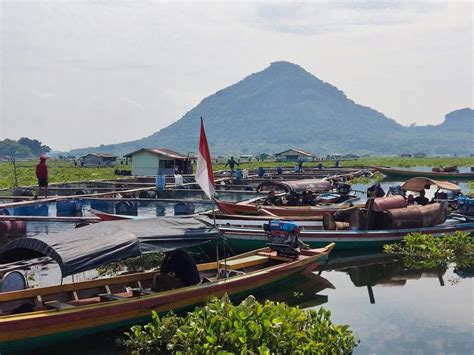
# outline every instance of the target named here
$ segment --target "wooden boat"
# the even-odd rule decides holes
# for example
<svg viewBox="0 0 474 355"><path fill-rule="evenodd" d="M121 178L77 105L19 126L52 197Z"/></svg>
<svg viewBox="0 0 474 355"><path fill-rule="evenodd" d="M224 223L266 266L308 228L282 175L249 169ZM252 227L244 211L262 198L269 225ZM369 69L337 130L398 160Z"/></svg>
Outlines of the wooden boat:
<svg viewBox="0 0 474 355"><path fill-rule="evenodd" d="M390 178L396 179L400 179L404 180L409 178L420 177L425 177L434 179L445 180L451 180L455 181L460 180L474 180L474 173L472 172L463 173L451 172L444 172L422 171L418 171L403 169L397 169L381 167L375 167L373 168Z"/></svg>
<svg viewBox="0 0 474 355"><path fill-rule="evenodd" d="M406 235L416 232L425 234L438 235L453 233L459 231L474 233L474 222L462 222L455 220L449 220L444 223L434 227L417 228L374 230L302 230L299 235L299 239L313 248L320 247L329 243L335 242L337 246L336 250L381 248L383 245L402 241ZM219 226L219 230L224 234L226 243L232 251L236 253L261 247L265 244L266 235L262 228L246 228Z"/></svg>
<svg viewBox="0 0 474 355"><path fill-rule="evenodd" d="M94 215L98 217L103 221L115 221L120 220L137 219L141 219L142 217L126 215L114 214L104 212L96 210L91 209L91 211Z"/></svg>
<svg viewBox="0 0 474 355"><path fill-rule="evenodd" d="M179 269L169 270L170 265L184 265L178 257L183 254L173 252L167 262L162 265L161 272L145 272L83 282L0 293L0 351L12 351L16 349L30 349L62 339L119 328L123 328L148 320L152 310L163 313L173 310L179 313L204 302L210 295L221 296L226 293L233 298L239 298L257 290L285 280L295 274L311 272L326 260L335 244L331 244L321 249L302 250L295 259L282 256L272 249L264 248L215 262L195 265L195 271L190 268L181 279ZM80 270L122 258L129 255L138 246L126 232L131 230L131 225L138 225L138 245L149 243L145 248L161 246L170 251L170 242L174 245L179 241L184 242L190 237L189 229L181 233L183 237L170 241L169 232L176 231L177 225L165 226L164 237L153 237L149 231L156 228L155 222L144 219L136 221L105 222L66 232L61 236L32 237L13 242L0 250L0 261L46 255L58 262L64 276L76 273ZM93 235L85 251L78 252L71 248L71 236L80 236ZM114 225L121 226L122 232L114 228L114 242L104 237L104 232ZM190 283L189 274L195 273L200 278ZM172 270L176 278L166 272ZM25 313L16 314L21 308ZM184 259L189 264L189 257Z"/></svg>
<svg viewBox="0 0 474 355"><path fill-rule="evenodd" d="M352 199L340 204L333 204L317 206L276 206L260 205L254 202L252 203L237 202L239 203L228 202L217 200L215 201L221 212L230 215L259 215L287 216L322 217L325 213L338 211L350 207L351 202L354 202L358 199Z"/></svg>

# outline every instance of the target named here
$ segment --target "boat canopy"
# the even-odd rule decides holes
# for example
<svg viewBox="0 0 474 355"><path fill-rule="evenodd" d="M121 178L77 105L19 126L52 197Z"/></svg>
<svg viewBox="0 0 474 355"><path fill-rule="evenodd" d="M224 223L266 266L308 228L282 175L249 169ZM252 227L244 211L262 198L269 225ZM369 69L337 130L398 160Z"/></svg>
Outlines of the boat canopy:
<svg viewBox="0 0 474 355"><path fill-rule="evenodd" d="M213 227L192 217L158 217L156 218L103 222L55 234L43 235L21 238L10 242L0 249L0 264L48 256L59 264L63 277L99 267L110 263L149 253L165 252L180 248L190 247L216 239L220 232Z"/></svg>
<svg viewBox="0 0 474 355"><path fill-rule="evenodd" d="M456 192L460 192L461 190L459 186L453 183L443 181L439 181L423 177L417 177L409 180L404 183L401 187L405 190L410 191L419 192L433 185L437 186L440 189Z"/></svg>
<svg viewBox="0 0 474 355"><path fill-rule="evenodd" d="M278 190L282 190L288 193L291 192L302 193L303 191L322 192L330 191L332 188L331 182L325 179L302 179L300 180L278 181L269 181L261 183L257 188L257 191L269 191L273 189Z"/></svg>

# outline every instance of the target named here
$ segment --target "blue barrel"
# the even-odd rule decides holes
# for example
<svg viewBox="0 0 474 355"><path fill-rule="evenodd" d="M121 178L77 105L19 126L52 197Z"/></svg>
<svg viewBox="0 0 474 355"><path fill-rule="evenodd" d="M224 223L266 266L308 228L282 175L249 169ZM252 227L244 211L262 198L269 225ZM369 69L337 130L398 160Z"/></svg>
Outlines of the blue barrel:
<svg viewBox="0 0 474 355"><path fill-rule="evenodd" d="M242 176L242 171L241 169L237 169L236 172L235 176L235 180L240 181L242 179L243 175Z"/></svg>
<svg viewBox="0 0 474 355"><path fill-rule="evenodd" d="M166 186L166 179L164 175L160 174L159 173L156 177L156 186L158 190L164 190Z"/></svg>
<svg viewBox="0 0 474 355"><path fill-rule="evenodd" d="M294 167L294 171L295 173L299 173L301 171L299 166L297 165L295 166Z"/></svg>
<svg viewBox="0 0 474 355"><path fill-rule="evenodd" d="M81 200L67 200L65 201L60 201L56 202L57 217L58 216L74 216L82 214L83 201Z"/></svg>
<svg viewBox="0 0 474 355"><path fill-rule="evenodd" d="M120 201L116 204L115 208L116 214L123 215L137 216L138 214L138 203L135 201Z"/></svg>
<svg viewBox="0 0 474 355"><path fill-rule="evenodd" d="M195 208L194 204L187 202L179 202L175 204L174 209L174 214L177 215L189 215L194 213L195 209Z"/></svg>
<svg viewBox="0 0 474 355"><path fill-rule="evenodd" d="M283 170L282 167L277 167L277 175L282 175L283 174Z"/></svg>
<svg viewBox="0 0 474 355"><path fill-rule="evenodd" d="M114 213L114 203L115 202L111 201L91 200L91 209L92 209L107 213Z"/></svg>
<svg viewBox="0 0 474 355"><path fill-rule="evenodd" d="M49 214L49 207L46 203L42 205L33 205L25 206L14 208L13 212L14 216L48 216Z"/></svg>
<svg viewBox="0 0 474 355"><path fill-rule="evenodd" d="M259 177L263 177L265 173L265 171L263 167L258 167L258 175Z"/></svg>
<svg viewBox="0 0 474 355"><path fill-rule="evenodd" d="M321 170L323 169L323 164L321 163L318 164L318 169Z"/></svg>

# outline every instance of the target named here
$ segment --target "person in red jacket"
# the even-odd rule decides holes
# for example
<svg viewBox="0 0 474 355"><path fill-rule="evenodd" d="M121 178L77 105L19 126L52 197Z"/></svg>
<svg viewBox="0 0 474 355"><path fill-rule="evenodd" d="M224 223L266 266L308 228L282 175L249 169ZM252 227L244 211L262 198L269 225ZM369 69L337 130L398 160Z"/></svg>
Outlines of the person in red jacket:
<svg viewBox="0 0 474 355"><path fill-rule="evenodd" d="M38 180L38 185L39 189L38 194L39 195L43 189L44 191L44 196L47 197L48 193L48 168L46 164L46 156L42 155L41 157L40 155L40 161L36 166L36 176Z"/></svg>

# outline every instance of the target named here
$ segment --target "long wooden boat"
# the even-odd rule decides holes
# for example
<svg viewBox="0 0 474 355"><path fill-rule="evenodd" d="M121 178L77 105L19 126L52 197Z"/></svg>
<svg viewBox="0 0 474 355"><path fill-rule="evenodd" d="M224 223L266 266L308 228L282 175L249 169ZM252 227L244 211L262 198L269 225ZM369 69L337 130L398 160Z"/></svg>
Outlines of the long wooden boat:
<svg viewBox="0 0 474 355"><path fill-rule="evenodd" d="M69 337L75 337L107 330L122 328L145 321L149 318L152 310L163 313L173 310L179 312L205 302L210 295L221 296L226 293L233 298L239 298L257 290L282 281L295 274L311 272L326 260L335 244L331 244L321 249L302 250L296 260L278 256L272 249L264 248L216 262L200 264L197 267L203 281L195 285L157 292L149 290L157 272L145 272L83 282L0 293L0 352L9 351L21 348L33 348ZM28 302L32 311L19 314L12 314L12 310ZM226 277L217 277L218 267L221 275L225 269Z"/></svg>
<svg viewBox="0 0 474 355"><path fill-rule="evenodd" d="M383 245L402 241L406 235L416 232L425 234L438 235L453 233L459 231L474 233L474 222L461 222L452 220L448 220L446 223L433 227L402 229L378 230L303 230L299 232L299 239L313 248L316 248L335 241L337 250L381 248ZM218 227L225 237L226 243L233 252L238 253L247 250L251 250L263 246L266 239L266 235L264 230L260 228L244 228L225 226L222 225Z"/></svg>
<svg viewBox="0 0 474 355"><path fill-rule="evenodd" d="M397 169L381 167L373 167L378 171L388 177L395 179L400 179L404 180L409 178L420 177L424 177L441 180L450 180L454 181L461 180L474 180L474 173L472 172L463 173L449 172L418 171L413 170L401 169Z"/></svg>
<svg viewBox="0 0 474 355"><path fill-rule="evenodd" d="M344 202L346 203L317 206L275 206L259 205L255 203L242 203L244 202L236 203L217 200L215 201L222 213L232 215L252 215L265 214L277 216L291 216L314 217L320 217L329 212L335 212L345 208L350 208L350 201Z"/></svg>

